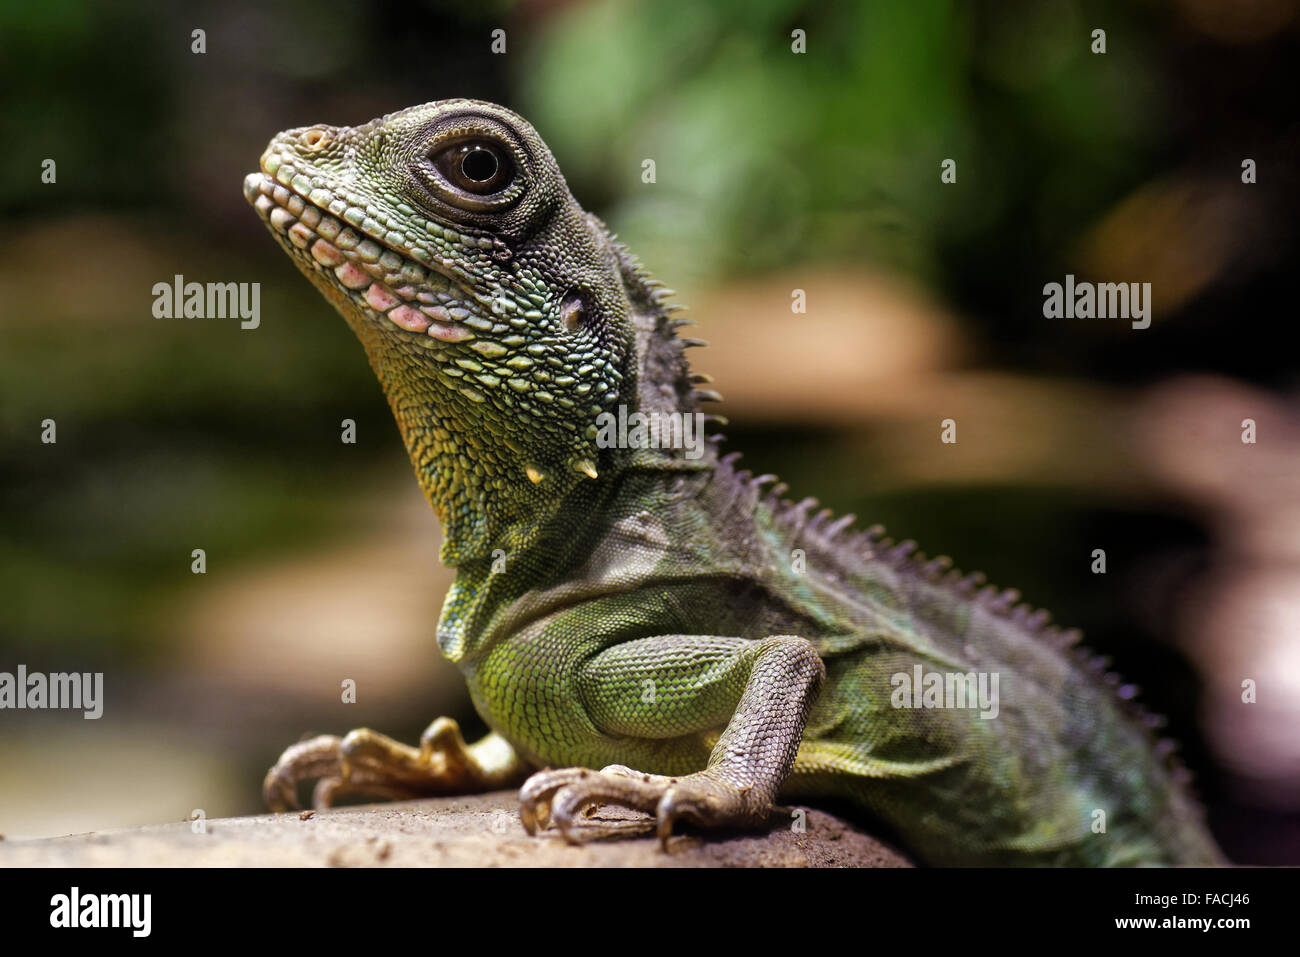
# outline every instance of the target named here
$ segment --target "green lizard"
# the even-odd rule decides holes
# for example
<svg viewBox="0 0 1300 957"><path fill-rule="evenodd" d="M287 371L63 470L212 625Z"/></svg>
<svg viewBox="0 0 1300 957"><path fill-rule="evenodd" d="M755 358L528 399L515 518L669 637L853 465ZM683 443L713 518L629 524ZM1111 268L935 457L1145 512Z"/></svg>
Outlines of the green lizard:
<svg viewBox="0 0 1300 957"><path fill-rule="evenodd" d="M553 823L571 841L593 826L583 813L600 804L619 805L653 814L662 841L680 819L704 828L760 825L781 799L846 799L891 826L921 859L935 864L1065 864L1214 863L1222 860L1176 765L1125 687L1073 646L1077 638L1004 593L884 538L879 528L857 533L809 499L791 504L773 477L740 472L713 435L702 450L606 446L597 424L602 412L696 414L699 402L718 398L690 373L667 294L572 196L550 152L529 123L499 105L448 99L407 109L357 127L311 126L276 135L243 189L275 237L358 335L387 396L421 486L446 530L440 557L457 571L437 628L441 650L463 670L476 708L493 732L467 745L454 721L438 718L413 748L366 729L292 745L267 775L264 791L272 808L295 806L298 783L315 779L318 807L348 793L395 798L521 785L521 818L530 834Z"/></svg>

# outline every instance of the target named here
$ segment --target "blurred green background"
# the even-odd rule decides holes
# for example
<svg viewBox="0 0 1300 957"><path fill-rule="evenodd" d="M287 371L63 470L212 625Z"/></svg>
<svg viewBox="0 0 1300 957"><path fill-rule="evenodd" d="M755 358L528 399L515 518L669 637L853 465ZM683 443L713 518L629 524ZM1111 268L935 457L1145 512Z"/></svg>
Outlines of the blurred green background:
<svg viewBox="0 0 1300 957"><path fill-rule="evenodd" d="M1300 21L1294 0L796 2L792 0L207 4L49 2L0 8L0 210L0 671L104 671L106 706L99 722L56 712L0 712L0 831L11 838L260 810L260 775L298 735L370 726L409 740L442 712L480 729L455 671L438 657L433 628L449 574L437 564L438 525L420 496L384 400L351 333L273 244L239 190L274 132L317 122L348 125L425 100L465 96L499 101L529 118L552 148L575 194L674 289L713 346L692 356L724 392L730 444L756 472L779 472L793 490L953 557L1076 626L1169 718L1226 851L1239 862L1300 863L1300 385L1285 326L1294 322L1297 233L1295 74ZM1065 276L1153 284L1153 326L1043 319L1042 286ZM234 320L155 320L150 288L178 273L193 281L261 282L261 328L244 332ZM939 444L939 421L958 420L958 445ZM339 443L341 419L357 420L358 444ZM1244 417L1258 420L1259 444L1240 443ZM207 575L190 574L191 549L207 550ZM1242 679L1258 681L1259 703L1240 703ZM808 314L790 314L793 288L807 290ZM57 445L40 443L42 419L57 421ZM340 703L340 681L358 681L357 703ZM1107 574L1090 573L1094 548L1107 550ZM940 163L956 159L957 183L940 183ZM1242 159L1256 160L1258 183L1241 183ZM191 53L193 29L206 30L206 54ZM1106 30L1106 54L1089 52L1096 28ZM793 30L807 31L807 53L791 52ZM57 182L41 182L44 159L57 161ZM489 51L496 28L506 30L506 53ZM645 158L656 160L656 183L640 181Z"/></svg>

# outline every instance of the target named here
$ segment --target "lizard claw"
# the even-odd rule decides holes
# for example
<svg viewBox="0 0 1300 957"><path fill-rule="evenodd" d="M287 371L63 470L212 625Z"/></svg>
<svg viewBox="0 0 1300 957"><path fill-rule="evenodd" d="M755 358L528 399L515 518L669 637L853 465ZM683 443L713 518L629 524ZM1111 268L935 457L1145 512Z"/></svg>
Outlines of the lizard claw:
<svg viewBox="0 0 1300 957"><path fill-rule="evenodd" d="M671 786L664 792L655 809L657 835L662 849L666 851L669 837L677 820L682 819L701 824L721 823L738 824L745 823L742 812L725 813L711 808L709 800L714 794L712 787L704 789L695 786L697 782L687 780Z"/></svg>
<svg viewBox="0 0 1300 957"><path fill-rule="evenodd" d="M277 813L292 810L299 810L300 806L294 785L282 774L277 765L268 771L263 783L263 794L264 802L270 810Z"/></svg>
<svg viewBox="0 0 1300 957"><path fill-rule="evenodd" d="M542 771L529 778L520 793L521 818L527 832L534 835L550 817L567 843L579 843L584 813L595 805L615 805L652 815L660 846L666 849L676 821L685 820L705 827L750 827L765 819L771 804L759 799L752 789L732 784L707 771L678 778L640 773L623 766L611 766L599 772L578 768ZM618 826L620 831L643 829Z"/></svg>
<svg viewBox="0 0 1300 957"><path fill-rule="evenodd" d="M268 771L263 783L263 798L272 811L278 812L301 807L297 795L297 786L303 780L331 777L339 774L341 760L340 751L341 739L331 735L321 735L292 745L284 751L273 767ZM316 803L317 808L329 805Z"/></svg>
<svg viewBox="0 0 1300 957"><path fill-rule="evenodd" d="M351 794L393 800L485 789L517 780L515 753L497 748L487 753L492 763L484 765L481 753L467 746L454 719L438 718L426 730L417 749L367 729L357 729L342 738L326 734L289 746L264 778L263 793L265 801L275 812L299 807L297 794L299 783L314 780L313 805L318 808L330 807L339 798Z"/></svg>
<svg viewBox="0 0 1300 957"><path fill-rule="evenodd" d="M567 784L596 773L584 768L570 768L561 770L544 770L533 775L525 782L519 793L521 822L528 834L532 835L549 826L552 816L552 800L555 794Z"/></svg>

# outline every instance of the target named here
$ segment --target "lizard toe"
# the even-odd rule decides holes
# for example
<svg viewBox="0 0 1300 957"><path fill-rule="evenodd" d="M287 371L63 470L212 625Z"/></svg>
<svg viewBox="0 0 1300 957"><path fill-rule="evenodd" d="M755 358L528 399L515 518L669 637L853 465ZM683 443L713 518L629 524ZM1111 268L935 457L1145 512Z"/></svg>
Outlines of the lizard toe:
<svg viewBox="0 0 1300 957"><path fill-rule="evenodd" d="M267 774L263 783L263 798L272 811L282 811L300 808L296 790L301 781L337 776L340 768L340 738L329 735L322 735L297 743L287 748Z"/></svg>
<svg viewBox="0 0 1300 957"><path fill-rule="evenodd" d="M584 812L597 806L611 804L653 815L663 792L663 786L644 780L639 776L606 775L602 771L564 786L553 796L551 812L553 819L566 841L578 844L579 818L587 816Z"/></svg>
<svg viewBox="0 0 1300 957"><path fill-rule="evenodd" d="M519 793L521 821L526 831L531 835L547 827L551 821L553 796L565 785L597 773L585 768L567 768L563 769L545 769L530 776L521 788Z"/></svg>

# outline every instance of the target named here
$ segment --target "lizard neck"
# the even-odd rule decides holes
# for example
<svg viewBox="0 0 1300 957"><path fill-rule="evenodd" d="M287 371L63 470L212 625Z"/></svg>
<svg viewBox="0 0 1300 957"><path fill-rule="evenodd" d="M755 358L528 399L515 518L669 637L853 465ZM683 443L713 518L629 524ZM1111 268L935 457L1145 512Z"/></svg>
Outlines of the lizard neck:
<svg viewBox="0 0 1300 957"><path fill-rule="evenodd" d="M445 600L438 626L438 641L446 658L470 670L500 641L513 639L539 619L643 588L674 548L674 530L709 518L700 512L696 491L710 482L707 473L629 467L605 480L583 484L526 546L487 560L476 559L463 563Z"/></svg>
<svg viewBox="0 0 1300 957"><path fill-rule="evenodd" d="M439 559L451 568L515 553L535 543L548 525L563 521L575 489L591 480L567 467L564 448L551 458L542 451L520 449L512 437L485 432L468 399L422 380L430 377L427 354L411 350L407 341L372 323L353 323L391 408L419 484L445 531ZM529 472L542 478L534 483Z"/></svg>
<svg viewBox="0 0 1300 957"><path fill-rule="evenodd" d="M542 422L537 430L507 432L496 428L464 394L438 385L426 345L386 323L375 323L339 304L364 347L393 412L421 488L445 528L440 560L451 568L497 559L562 539L590 523L593 510L631 473L663 473L665 480L712 468L717 462L717 443L706 439L698 400L714 394L698 390L685 357L685 346L692 343L675 335L679 324L664 301L670 293L648 278L625 250L611 240L627 299L633 346L627 353L618 400L592 422Z"/></svg>

